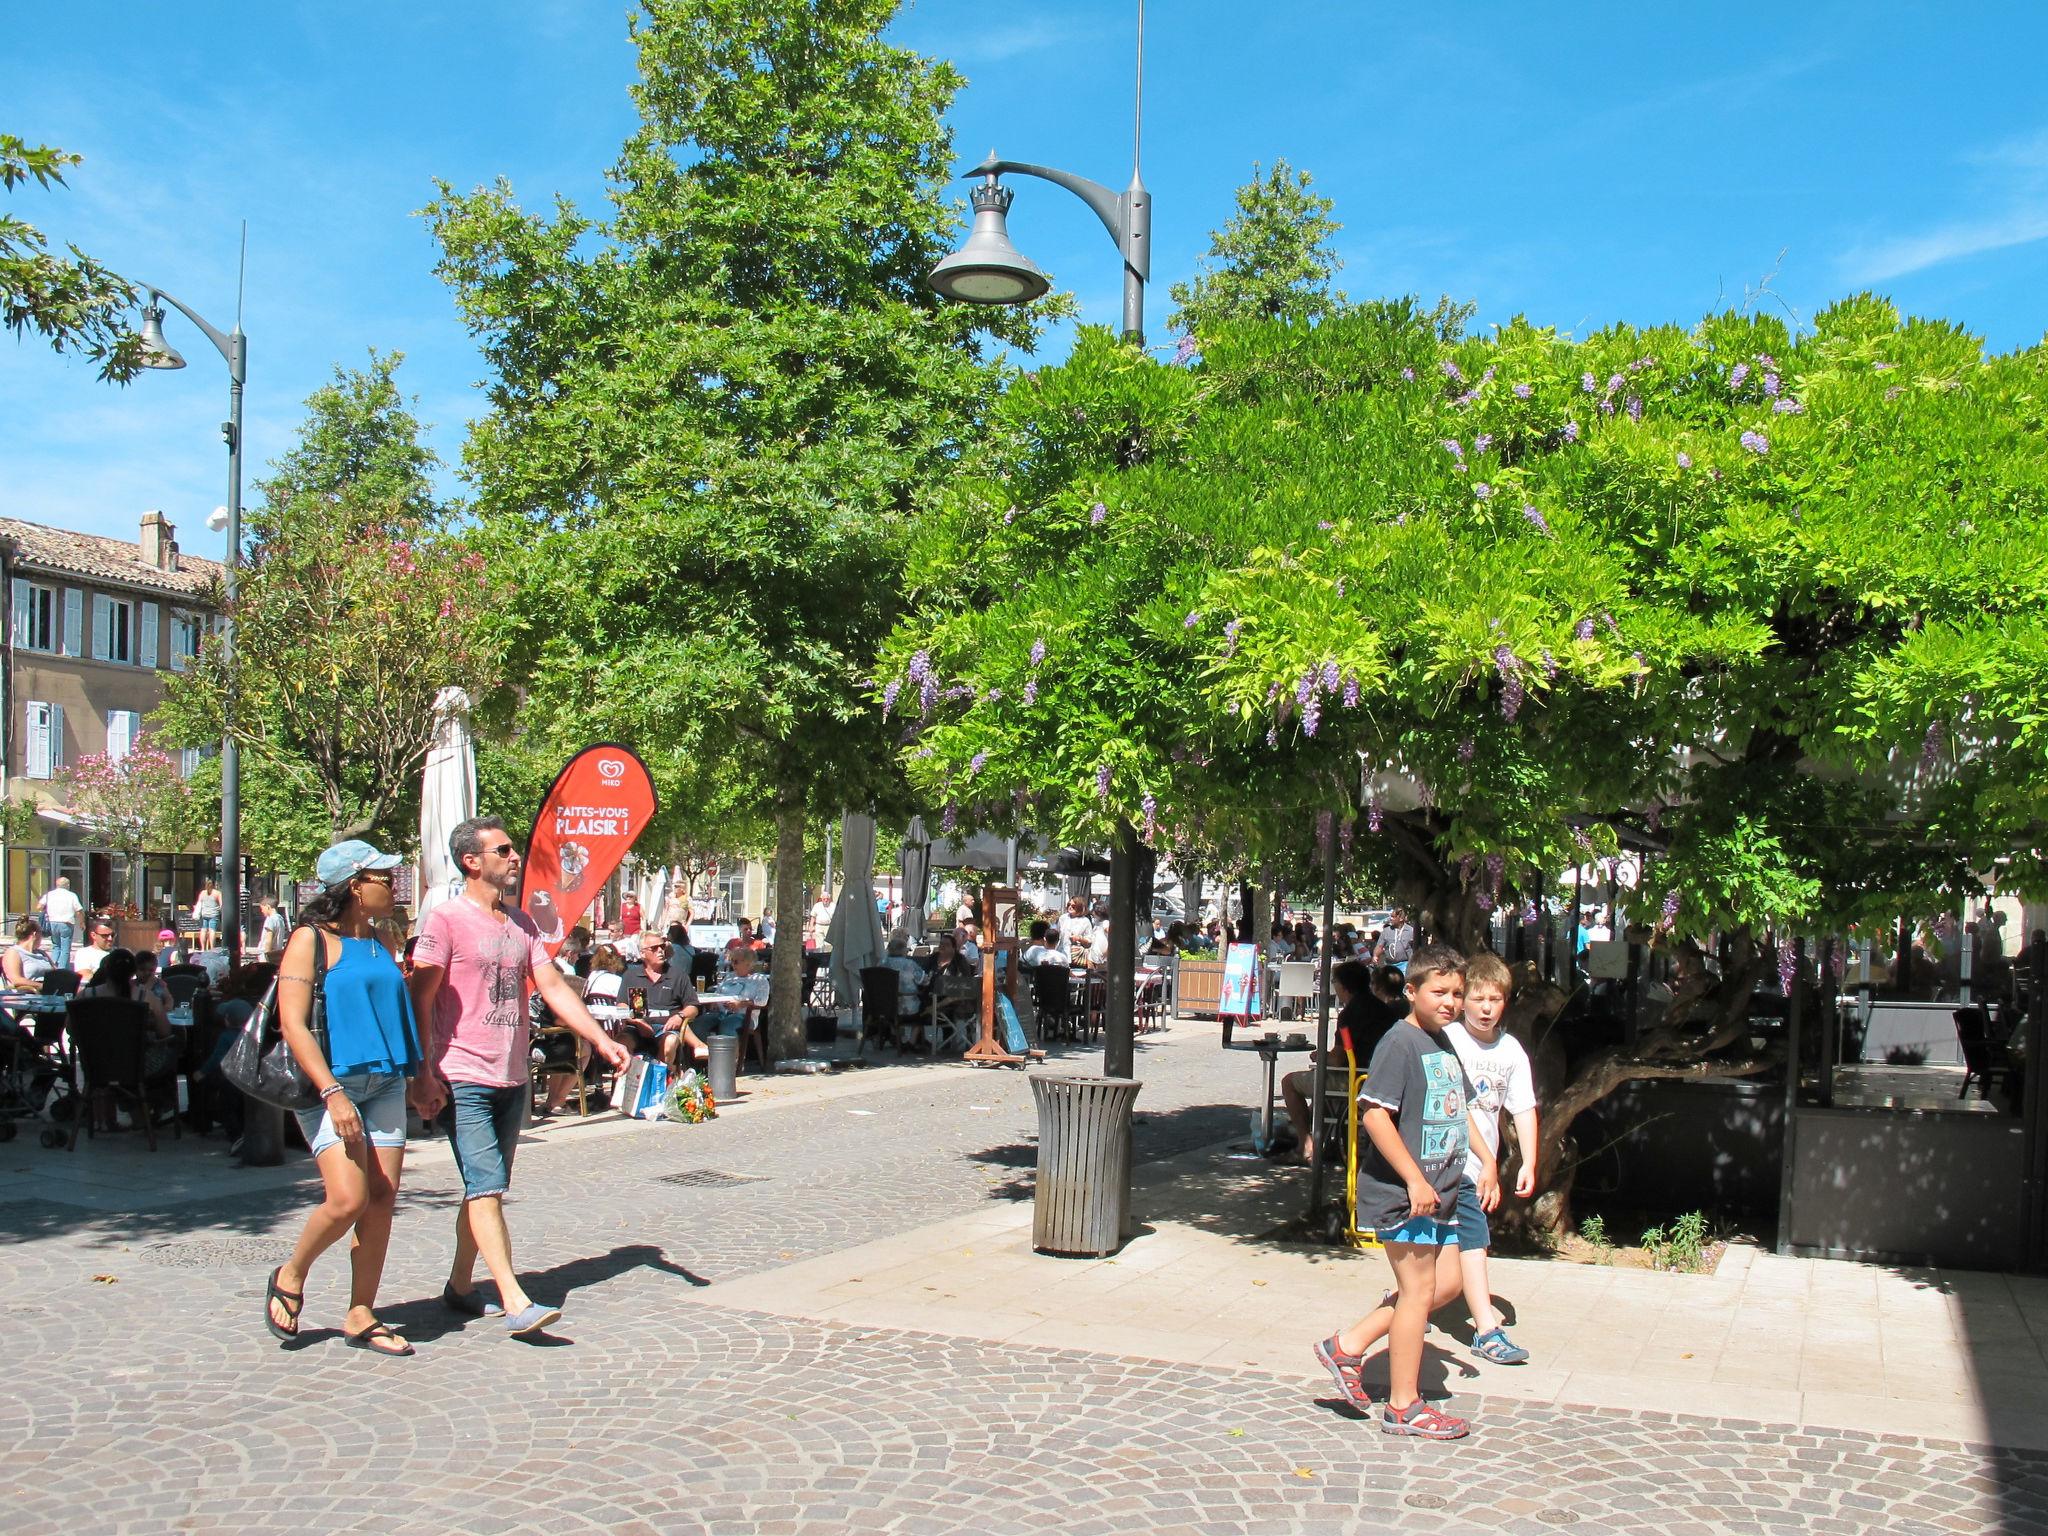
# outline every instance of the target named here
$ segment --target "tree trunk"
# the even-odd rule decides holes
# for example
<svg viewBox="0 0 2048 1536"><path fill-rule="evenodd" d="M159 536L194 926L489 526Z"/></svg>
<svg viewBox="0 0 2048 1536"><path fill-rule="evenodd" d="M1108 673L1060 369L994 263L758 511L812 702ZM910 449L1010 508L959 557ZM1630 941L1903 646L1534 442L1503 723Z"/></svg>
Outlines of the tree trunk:
<svg viewBox="0 0 2048 1536"><path fill-rule="evenodd" d="M805 1014L803 999L804 955L802 940L806 810L805 788L787 785L777 790L775 805L776 841L775 866L777 932L772 954L770 997L767 1012L767 1041L771 1058L781 1060L801 1057L806 1053Z"/></svg>

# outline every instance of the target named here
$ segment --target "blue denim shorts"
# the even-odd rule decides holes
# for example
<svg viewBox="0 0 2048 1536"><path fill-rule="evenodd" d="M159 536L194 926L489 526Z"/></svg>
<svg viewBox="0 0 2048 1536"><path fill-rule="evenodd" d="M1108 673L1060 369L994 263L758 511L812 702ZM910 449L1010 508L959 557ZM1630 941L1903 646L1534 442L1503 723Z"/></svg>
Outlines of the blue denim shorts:
<svg viewBox="0 0 2048 1536"><path fill-rule="evenodd" d="M349 1073L335 1078L346 1096L357 1108L368 1142L375 1147L403 1149L407 1143L406 1078L398 1075L371 1073ZM324 1102L319 1108L294 1112L311 1151L316 1158L328 1148L343 1144Z"/></svg>
<svg viewBox="0 0 2048 1536"><path fill-rule="evenodd" d="M1457 1228L1454 1222L1440 1221L1436 1216L1411 1216L1398 1226L1376 1228L1376 1234L1382 1245L1396 1243L1438 1247L1453 1245L1457 1242Z"/></svg>
<svg viewBox="0 0 2048 1536"><path fill-rule="evenodd" d="M530 1091L526 1085L496 1086L457 1082L450 1084L450 1098L440 1121L449 1134L454 1157L463 1182L465 1201L507 1193L519 1133L524 1123Z"/></svg>
<svg viewBox="0 0 2048 1536"><path fill-rule="evenodd" d="M1453 1221L1455 1226L1457 1246L1463 1251L1484 1250L1490 1246L1490 1226L1474 1181L1468 1178L1461 1180L1457 1195Z"/></svg>
<svg viewBox="0 0 2048 1536"><path fill-rule="evenodd" d="M723 1009L704 1012L696 1022L705 1030L722 1035L739 1035L746 1025L747 1017L745 1013Z"/></svg>

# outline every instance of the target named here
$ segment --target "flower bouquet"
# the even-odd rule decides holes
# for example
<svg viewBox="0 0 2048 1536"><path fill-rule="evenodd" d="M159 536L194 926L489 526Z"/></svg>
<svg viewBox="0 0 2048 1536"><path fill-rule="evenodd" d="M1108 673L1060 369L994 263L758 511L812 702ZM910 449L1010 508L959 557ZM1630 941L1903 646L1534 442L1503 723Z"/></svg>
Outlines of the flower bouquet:
<svg viewBox="0 0 2048 1536"><path fill-rule="evenodd" d="M670 1089L667 1106L667 1118L673 1121L699 1123L716 1117L716 1106L707 1081L694 1069L680 1075Z"/></svg>

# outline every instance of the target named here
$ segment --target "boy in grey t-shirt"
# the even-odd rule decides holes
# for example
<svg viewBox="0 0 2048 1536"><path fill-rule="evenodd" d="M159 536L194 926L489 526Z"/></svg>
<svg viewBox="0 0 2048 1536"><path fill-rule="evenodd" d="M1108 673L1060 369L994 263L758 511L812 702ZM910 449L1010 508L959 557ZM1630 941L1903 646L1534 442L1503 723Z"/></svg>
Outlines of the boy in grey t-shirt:
<svg viewBox="0 0 2048 1536"><path fill-rule="evenodd" d="M1359 1222L1375 1227L1394 1272L1397 1294L1390 1323L1371 1314L1315 1346L1315 1355L1354 1406L1370 1409L1371 1401L1362 1381L1363 1354L1385 1323L1390 1393L1380 1421L1384 1432L1444 1440L1464 1437L1470 1426L1419 1400L1419 1370L1441 1248L1458 1240L1453 1214L1468 1152L1480 1158L1479 1193L1497 1190L1497 1168L1475 1121L1471 1083L1442 1032L1462 1012L1465 960L1448 947L1432 945L1416 950L1407 967L1408 1017L1390 1029L1375 1050L1361 1096L1361 1129L1371 1142L1360 1150L1357 1196Z"/></svg>

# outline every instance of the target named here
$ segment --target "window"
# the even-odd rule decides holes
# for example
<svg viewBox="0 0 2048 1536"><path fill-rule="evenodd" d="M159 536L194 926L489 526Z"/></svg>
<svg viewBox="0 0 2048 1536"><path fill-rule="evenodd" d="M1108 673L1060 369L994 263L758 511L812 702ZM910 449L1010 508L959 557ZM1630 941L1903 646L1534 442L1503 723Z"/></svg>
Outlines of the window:
<svg viewBox="0 0 2048 1536"><path fill-rule="evenodd" d="M54 703L30 700L25 702L24 759L24 776L37 779L51 779L63 764L63 712L61 706Z"/></svg>
<svg viewBox="0 0 2048 1536"><path fill-rule="evenodd" d="M59 646L63 608L62 596L59 589L15 578L12 585L13 605L13 639L16 647L53 653Z"/></svg>
<svg viewBox="0 0 2048 1536"><path fill-rule="evenodd" d="M107 736L106 755L109 763L118 763L124 760L132 749L135 741L142 734L142 716L136 711L109 710L107 714Z"/></svg>
<svg viewBox="0 0 2048 1536"><path fill-rule="evenodd" d="M200 764L213 753L211 748L201 747L180 749L178 755L180 778L189 779L197 772Z"/></svg>
<svg viewBox="0 0 2048 1536"><path fill-rule="evenodd" d="M95 659L127 664L136 661L136 620L135 603L95 593L93 600L92 654Z"/></svg>
<svg viewBox="0 0 2048 1536"><path fill-rule="evenodd" d="M171 622L169 666L173 671L183 672L196 661L206 629L204 620L197 615L174 609Z"/></svg>

